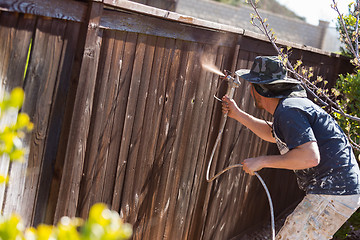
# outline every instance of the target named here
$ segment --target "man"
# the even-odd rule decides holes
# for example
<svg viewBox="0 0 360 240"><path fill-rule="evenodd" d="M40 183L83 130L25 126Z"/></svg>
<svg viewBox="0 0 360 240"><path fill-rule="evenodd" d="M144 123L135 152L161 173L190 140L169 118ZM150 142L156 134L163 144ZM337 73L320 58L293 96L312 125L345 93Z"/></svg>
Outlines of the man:
<svg viewBox="0 0 360 240"><path fill-rule="evenodd" d="M243 160L243 170L252 175L263 168L277 168L293 170L296 175L299 187L305 191L306 195L302 201L296 208L293 213L288 216L284 225L277 235L276 239L302 240L313 239L319 240L324 239L331 239L336 232L356 210L360 205L360 171L351 147L346 136L333 118L322 109L306 98L306 93L299 81L288 77L286 68L276 56L258 56L255 60L251 70L237 70L236 75L251 83L251 93L258 108L264 109L274 116L273 123L256 118L238 108L234 100L224 96L222 107L224 112L247 127L261 138L267 141L277 143L281 155L263 156Z"/></svg>

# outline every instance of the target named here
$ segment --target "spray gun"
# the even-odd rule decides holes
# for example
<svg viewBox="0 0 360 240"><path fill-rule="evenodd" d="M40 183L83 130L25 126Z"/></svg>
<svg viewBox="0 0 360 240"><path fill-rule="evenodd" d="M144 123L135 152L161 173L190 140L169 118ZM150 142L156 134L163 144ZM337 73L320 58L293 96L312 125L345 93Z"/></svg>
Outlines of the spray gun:
<svg viewBox="0 0 360 240"><path fill-rule="evenodd" d="M224 169L219 172L212 177L210 177L210 170L215 152L219 143L224 130L227 119L227 113L223 115L220 125L220 129L217 136L215 144L212 150L206 173L206 181L211 182L230 169L244 166L241 164L237 164L231 165ZM231 99L233 98L236 87L237 89L240 85L239 76L237 75L234 77L231 76L231 72L225 70L225 75L222 75L223 80L226 80L228 84L228 89L227 87L226 95ZM270 193L264 181L256 171L255 174L261 183L264 188L268 198L271 216L272 239L275 240L275 225L273 205ZM221 102L223 101L214 95L214 98Z"/></svg>
<svg viewBox="0 0 360 240"><path fill-rule="evenodd" d="M221 119L220 128L215 144L212 151L208 165L206 176L206 178L207 182L211 182L223 173L230 169L225 169L217 174L210 178L209 175L210 170L215 152L219 143L224 130L227 119L227 114L223 114L223 118ZM240 83L238 75L234 77L231 76L231 72L225 70L225 75L221 78L223 78L223 80L227 81L228 85L228 86L226 94L231 100L233 98L235 91L235 89L239 87L241 83ZM222 102L222 100L218 98L214 95L214 98ZM234 164L234 166L232 168L236 166Z"/></svg>

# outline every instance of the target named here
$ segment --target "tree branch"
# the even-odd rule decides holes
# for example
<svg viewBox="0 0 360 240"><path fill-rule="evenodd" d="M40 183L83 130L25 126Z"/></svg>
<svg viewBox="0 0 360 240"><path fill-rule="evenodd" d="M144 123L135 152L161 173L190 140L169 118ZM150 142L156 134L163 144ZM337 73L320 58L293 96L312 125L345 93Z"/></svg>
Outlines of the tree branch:
<svg viewBox="0 0 360 240"><path fill-rule="evenodd" d="M268 39L283 61L287 67L289 72L293 74L295 78L301 82L301 84L306 90L309 93L316 99L320 102L321 105L327 107L331 107L331 110L343 116L352 120L360 122L360 118L355 116L350 115L345 113L337 103L332 100L320 89L308 79L297 72L295 70L293 66L288 59L287 55L284 54L276 44L276 38L274 35L273 31L268 29L269 25L265 23L267 19L264 20L259 13L257 9L256 2L252 0L246 0L253 8L255 13L252 17L251 23L261 31ZM335 0L333 0L334 4L333 8L337 11L340 17L343 26L345 30L347 41L349 41L352 48L353 54L358 57L358 48L356 52L351 43L351 41L346 29L343 18L339 11L335 2ZM351 143L355 148L360 149L360 146L353 141L349 138ZM261 25L256 24L253 19L257 19ZM314 89L322 95L318 96L312 89ZM359 18L357 18L356 27L356 32L358 29L358 22ZM320 97L325 98L326 102ZM359 9L359 3L356 9ZM359 65L360 61L357 61ZM358 36L356 38L358 41ZM309 86L312 88L310 90Z"/></svg>

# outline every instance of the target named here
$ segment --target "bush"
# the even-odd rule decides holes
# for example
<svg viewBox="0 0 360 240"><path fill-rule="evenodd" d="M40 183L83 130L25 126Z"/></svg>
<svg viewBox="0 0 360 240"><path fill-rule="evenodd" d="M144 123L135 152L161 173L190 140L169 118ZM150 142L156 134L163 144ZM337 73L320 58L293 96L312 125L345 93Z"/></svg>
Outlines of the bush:
<svg viewBox="0 0 360 240"><path fill-rule="evenodd" d="M22 142L26 132L30 132L32 130L33 126L28 115L25 113L18 113L23 103L24 97L24 91L20 88L14 88L10 94L5 92L3 97L0 102L0 120L1 124L0 131L0 156L7 156L10 161L22 161L27 148L22 147ZM7 176L1 175L0 178L0 183L3 183L7 181Z"/></svg>
<svg viewBox="0 0 360 240"><path fill-rule="evenodd" d="M347 73L346 75L340 75L335 88L341 92L341 98L339 101L339 105L343 108L344 112L353 116L358 117L360 116L360 69L355 74L351 74ZM355 143L359 143L360 137L360 123L340 115L340 114L335 113L335 117L338 121L339 124L344 131L350 136L351 140L355 142ZM359 161L359 156L360 152L358 149L354 149L355 153Z"/></svg>
<svg viewBox="0 0 360 240"><path fill-rule="evenodd" d="M132 227L128 224L123 222L117 212L108 209L105 204L99 203L91 207L88 220L84 222L81 218L74 218L62 217L57 226L53 226L41 224L36 228L31 228L25 229L19 216L15 215L8 217L0 217L0 239L7 240L85 240L125 240L130 238L132 234Z"/></svg>

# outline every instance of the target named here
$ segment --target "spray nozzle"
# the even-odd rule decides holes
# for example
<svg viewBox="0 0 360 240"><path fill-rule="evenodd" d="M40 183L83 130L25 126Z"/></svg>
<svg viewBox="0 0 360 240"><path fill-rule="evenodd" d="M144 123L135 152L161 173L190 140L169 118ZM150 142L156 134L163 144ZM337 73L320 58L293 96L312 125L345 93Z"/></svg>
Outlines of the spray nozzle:
<svg viewBox="0 0 360 240"><path fill-rule="evenodd" d="M239 78L236 74L235 77L232 77L232 72L228 71L229 70L224 70L225 76L224 75L223 79L228 81L228 82L231 86L232 87L236 88L240 86L241 82L240 84Z"/></svg>
<svg viewBox="0 0 360 240"><path fill-rule="evenodd" d="M239 78L236 74L235 77L230 76L233 74L230 71L226 70L224 70L225 75L222 77L221 77L222 79L227 81L228 83L228 89L226 95L228 95L231 99L233 96L235 88L239 87L241 83L240 84ZM217 95L215 93L214 98L217 100L221 102L223 101L219 98L215 96Z"/></svg>

